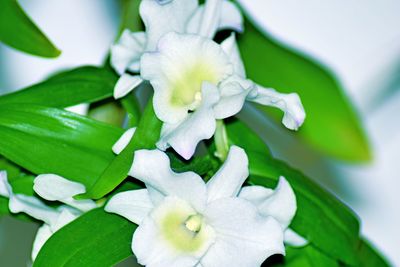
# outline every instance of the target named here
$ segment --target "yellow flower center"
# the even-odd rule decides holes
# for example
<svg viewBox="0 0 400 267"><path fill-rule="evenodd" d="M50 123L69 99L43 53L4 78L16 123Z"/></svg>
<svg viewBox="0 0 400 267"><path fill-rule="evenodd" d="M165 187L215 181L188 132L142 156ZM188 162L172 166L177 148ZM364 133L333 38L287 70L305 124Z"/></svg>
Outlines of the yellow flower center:
<svg viewBox="0 0 400 267"><path fill-rule="evenodd" d="M174 246L177 249L181 251L188 252L193 252L197 251L204 245L205 239L205 235L202 230L202 225L203 223L202 216L197 214L188 216L184 213L178 211L174 211L167 214L164 218L161 224L161 230L166 240Z"/></svg>
<svg viewBox="0 0 400 267"><path fill-rule="evenodd" d="M176 106L189 106L195 103L200 103L202 98L201 91L202 83L206 81L216 85L221 78L218 73L214 68L205 62L200 62L195 63L194 65L190 67L185 69L181 75L171 83L172 90L171 103Z"/></svg>

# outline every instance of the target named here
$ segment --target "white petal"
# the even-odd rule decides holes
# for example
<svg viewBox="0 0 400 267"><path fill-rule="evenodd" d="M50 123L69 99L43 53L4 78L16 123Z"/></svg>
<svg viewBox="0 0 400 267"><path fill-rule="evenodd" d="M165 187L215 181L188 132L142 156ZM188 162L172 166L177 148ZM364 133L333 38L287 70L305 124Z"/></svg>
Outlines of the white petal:
<svg viewBox="0 0 400 267"><path fill-rule="evenodd" d="M274 254L284 254L283 235L282 229L278 222L271 217L264 217L260 215L254 205L247 201L237 198L225 198L210 203L205 214L207 221L216 232L216 242L209 249L206 254L201 260L202 266L236 266L247 267L260 266L266 258Z"/></svg>
<svg viewBox="0 0 400 267"><path fill-rule="evenodd" d="M203 224L201 229L195 236L184 227L185 221L192 215L197 213L186 203L178 198L168 197L161 204L151 212L150 216L145 219L135 232L132 243L132 249L137 258L139 263L148 266L195 266L211 244L214 242L215 234L211 228Z"/></svg>
<svg viewBox="0 0 400 267"><path fill-rule="evenodd" d="M216 128L216 123L214 115L213 106L219 101L218 88L209 83L205 82L203 85L202 94L202 101L201 106L192 113L182 122L171 126L168 123L163 130L160 139L157 145L160 149L164 149L170 146L181 156L186 159L190 159L193 155L196 149L198 143L202 140L208 139L212 137Z"/></svg>
<svg viewBox="0 0 400 267"><path fill-rule="evenodd" d="M283 230L287 228L295 214L297 208L295 195L291 187L284 177L280 177L278 185L275 190L271 194L271 189L265 188L258 186L252 186L243 188L239 196L241 198L247 199L257 206L260 213L264 216L271 216L281 223Z"/></svg>
<svg viewBox="0 0 400 267"><path fill-rule="evenodd" d="M129 175L134 177L142 181L165 196L176 196L189 202L195 209L200 211L203 210L206 202L206 186L200 176L193 172L175 173L171 170L168 156L164 153L158 150L140 150L135 152L134 160ZM151 189L149 192L151 199L155 205L159 204L160 199L159 197L153 198Z"/></svg>
<svg viewBox="0 0 400 267"><path fill-rule="evenodd" d="M50 226L46 224L45 224L39 228L34 241L33 246L31 257L33 262L34 261L38 254L40 250L48 239L50 238L53 233L51 230Z"/></svg>
<svg viewBox="0 0 400 267"><path fill-rule="evenodd" d="M205 37L212 38L213 38L217 30L220 19L221 10L222 6L222 0L207 0L204 5L204 10L198 34Z"/></svg>
<svg viewBox="0 0 400 267"><path fill-rule="evenodd" d="M256 88L254 87L253 83L243 79L238 76L231 76L231 77L223 81L219 86L221 97L220 101L214 106L214 114L216 119L222 119L230 117L235 115L240 112L248 96L253 94L256 92Z"/></svg>
<svg viewBox="0 0 400 267"><path fill-rule="evenodd" d="M140 58L144 51L146 42L146 34L143 32L136 32L132 33L129 29L125 29L116 44L111 47L111 53L110 58L111 64L116 71L121 75L128 69L132 71L138 71L138 69Z"/></svg>
<svg viewBox="0 0 400 267"><path fill-rule="evenodd" d="M238 32L243 32L244 27L243 24L243 17L240 10L239 9L236 4L230 1L226 0L222 2L222 4L221 13L218 28L221 29L233 29Z"/></svg>
<svg viewBox="0 0 400 267"><path fill-rule="evenodd" d="M296 130L303 124L305 117L305 112L300 99L296 93L287 94L283 94L279 93L272 89L258 86L258 95L253 98L249 98L248 100L264 105L276 107L280 109L284 112L284 116L282 122L287 128L292 130Z"/></svg>
<svg viewBox="0 0 400 267"><path fill-rule="evenodd" d="M118 80L114 88L114 98L117 99L124 97L126 95L138 86L143 82L143 79L138 75L132 75L125 73Z"/></svg>
<svg viewBox="0 0 400 267"><path fill-rule="evenodd" d="M230 1L213 0L211 1L206 1L206 3L198 8L189 21L186 29L187 33L191 33L201 35L212 39L217 31L223 29L232 29L239 32L243 32L243 18L237 6Z"/></svg>
<svg viewBox="0 0 400 267"><path fill-rule="evenodd" d="M239 192L242 185L248 176L249 173L248 168L248 159L246 154L243 149L233 145L230 149L227 159L215 175L209 180L207 184L208 200L209 203L217 199L223 198L232 197L236 196Z"/></svg>
<svg viewBox="0 0 400 267"><path fill-rule="evenodd" d="M222 42L221 45L222 48L229 57L230 60L234 67L235 74L242 78L246 77L245 69L243 61L242 61L238 46L237 45L236 40L235 33L232 33L229 37Z"/></svg>
<svg viewBox="0 0 400 267"><path fill-rule="evenodd" d="M77 105L65 108L65 110L75 113L80 115L85 116L88 114L89 106L90 105L86 103L82 103Z"/></svg>
<svg viewBox="0 0 400 267"><path fill-rule="evenodd" d="M10 191L11 193L12 191L10 184L8 183L7 176L7 172L5 171L0 171L0 196L7 197L7 199L10 195Z"/></svg>
<svg viewBox="0 0 400 267"><path fill-rule="evenodd" d="M90 200L76 200L72 198L75 196L86 192L85 186L79 183L68 180L60 176L53 174L43 174L36 177L34 181L34 190L38 195L47 200L52 201L59 201L78 209L82 211L87 211L97 207L94 201Z"/></svg>
<svg viewBox="0 0 400 267"><path fill-rule="evenodd" d="M249 201L255 205L257 207L267 198L271 196L272 195L274 191L272 189L266 188L262 186L244 186L240 191L238 197L241 198L245 199Z"/></svg>
<svg viewBox="0 0 400 267"><path fill-rule="evenodd" d="M58 210L59 211L59 215L56 221L53 225L50 225L52 231L55 232L57 231L77 218L83 213L78 210L74 209L64 205L65 206L60 206Z"/></svg>
<svg viewBox="0 0 400 267"><path fill-rule="evenodd" d="M228 57L218 44L211 40L195 35L185 35L173 33L167 33L160 41L158 45L158 52L152 53L146 53L141 60L141 74L144 79L149 80L154 89L154 95L153 102L156 115L164 122L175 124L180 122L188 116L188 111L193 111L198 107L202 99L201 94L202 86L205 81L216 85L221 81L233 74L233 67Z"/></svg>
<svg viewBox="0 0 400 267"><path fill-rule="evenodd" d="M198 5L197 0L178 0L170 1L162 5L153 0L142 0L140 7L140 14L146 28L147 38L146 51L154 51L159 40L166 33L174 31L180 33L184 33L188 21L195 11Z"/></svg>
<svg viewBox="0 0 400 267"><path fill-rule="evenodd" d="M105 211L118 214L139 225L148 214L153 207L153 205L150 199L147 189L142 189L140 190L135 190L119 193L112 197L105 207Z"/></svg>
<svg viewBox="0 0 400 267"><path fill-rule="evenodd" d="M113 146L112 149L115 154L119 154L124 150L131 140L136 130L136 126L125 131L123 134Z"/></svg>
<svg viewBox="0 0 400 267"><path fill-rule="evenodd" d="M284 240L285 244L295 247L301 247L305 246L309 243L306 239L295 232L291 229L289 228L285 230L284 235Z"/></svg>
<svg viewBox="0 0 400 267"><path fill-rule="evenodd" d="M10 195L9 208L12 213L18 213L22 212L36 219L44 222L50 225L56 222L59 215L58 211L49 207L42 202L37 198L20 194Z"/></svg>

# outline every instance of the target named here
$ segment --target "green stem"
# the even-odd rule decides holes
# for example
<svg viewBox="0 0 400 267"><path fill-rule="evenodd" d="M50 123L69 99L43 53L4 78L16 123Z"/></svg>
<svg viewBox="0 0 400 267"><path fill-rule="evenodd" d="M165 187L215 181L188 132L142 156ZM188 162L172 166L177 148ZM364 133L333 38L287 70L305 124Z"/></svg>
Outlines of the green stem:
<svg viewBox="0 0 400 267"><path fill-rule="evenodd" d="M217 120L216 133L215 131L214 138L216 149L215 156L219 158L221 161L225 161L229 151L229 147L227 134L224 122L223 120Z"/></svg>

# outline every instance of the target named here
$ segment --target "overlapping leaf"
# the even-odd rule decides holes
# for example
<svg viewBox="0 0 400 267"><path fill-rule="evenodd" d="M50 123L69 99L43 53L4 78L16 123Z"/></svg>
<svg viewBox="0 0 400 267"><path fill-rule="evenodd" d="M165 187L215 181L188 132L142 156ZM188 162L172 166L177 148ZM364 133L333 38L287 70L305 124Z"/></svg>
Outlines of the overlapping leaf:
<svg viewBox="0 0 400 267"><path fill-rule="evenodd" d="M6 95L0 96L0 105L15 103L25 103L42 105L50 107L57 107L62 108L71 106L82 103L89 103L104 99L108 97L112 96L114 86L117 80L117 76L109 69L90 66L86 66L59 73L44 81L16 92Z"/></svg>
<svg viewBox="0 0 400 267"><path fill-rule="evenodd" d="M319 151L342 160L361 161L369 160L371 156L367 140L354 109L344 94L342 89L336 80L326 69L307 58L298 54L276 42L269 36L263 34L248 21L246 21L244 34L239 37L239 47L245 64L248 77L266 87L270 87L285 93L295 92L299 94L305 108L307 116L304 124L297 134ZM265 114L272 115L279 120L283 117L281 113L267 107L258 106Z"/></svg>
<svg viewBox="0 0 400 267"><path fill-rule="evenodd" d="M54 173L82 183L88 187L100 176L103 171L114 158L111 148L114 143L122 134L123 130L59 109L33 105L8 104L0 106L0 154L35 174L48 173Z"/></svg>
<svg viewBox="0 0 400 267"><path fill-rule="evenodd" d="M27 53L43 57L47 57L51 58L59 56L61 52L56 48L40 30L30 19L21 8L16 0L0 0L0 41L10 46Z"/></svg>

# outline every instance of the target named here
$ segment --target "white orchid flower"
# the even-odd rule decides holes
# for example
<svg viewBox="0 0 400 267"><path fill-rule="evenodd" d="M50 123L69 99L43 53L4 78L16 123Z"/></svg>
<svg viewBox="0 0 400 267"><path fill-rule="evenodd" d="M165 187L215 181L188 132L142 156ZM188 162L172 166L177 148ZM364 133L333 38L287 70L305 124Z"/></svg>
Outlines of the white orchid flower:
<svg viewBox="0 0 400 267"><path fill-rule="evenodd" d="M261 214L255 205L251 202L238 196L242 185L248 176L248 159L243 149L233 146L230 150L227 159L219 171L206 183L195 172L176 173L171 170L169 159L166 154L158 150L142 150L136 151L130 175L144 182L147 189L128 191L117 194L106 205L106 211L118 214L139 225L133 236L132 249L137 258L139 263L148 266L200 266L204 267L219 266L260 266L265 259L274 254L284 254L283 231L280 221L281 217L277 218ZM296 209L296 203L280 198L283 202L280 207L287 209L290 214ZM274 205L280 205L276 201Z"/></svg>
<svg viewBox="0 0 400 267"><path fill-rule="evenodd" d="M157 117L164 122L160 140L157 144L158 148L164 150L170 146L185 159L189 159L193 154L199 141L210 138L214 134L216 126L215 119L223 119L235 115L241 110L246 100L265 105L276 107L282 110L284 114L282 122L287 128L295 130L304 122L305 113L298 94L281 94L272 89L265 88L245 78L245 72L233 34L220 45L210 39L195 35L172 33L167 33L159 40L157 52L144 53L141 59L141 76L152 84L154 91L153 105Z"/></svg>
<svg viewBox="0 0 400 267"><path fill-rule="evenodd" d="M33 261L46 241L57 231L64 226L74 220L85 212L97 207L96 203L91 200L74 200L73 196L80 194L85 192L85 188L82 184L70 181L62 177L52 174L45 174L37 176L34 181L34 191L43 198L50 201L59 201L65 204L57 208L49 207L36 197L19 194L14 194L12 189L7 179L7 175L5 171L0 171L0 195L9 198L9 208L12 213L24 213L36 219L45 222L39 229L35 238L31 256Z"/></svg>
<svg viewBox="0 0 400 267"><path fill-rule="evenodd" d="M243 19L239 10L231 1L225 0L207 0L204 5L199 5L197 0L172 0L168 1L142 0L139 11L146 28L145 32L132 32L125 30L116 44L111 47L111 64L118 73L122 75L115 87L114 94L114 98L120 98L124 96L136 87L143 81L139 75L131 75L124 72L139 72L140 68L140 58L144 52L154 51L160 38L165 34L169 32L188 33L198 34L205 37L212 38L218 30L227 28L236 30L240 33L243 29Z"/></svg>

